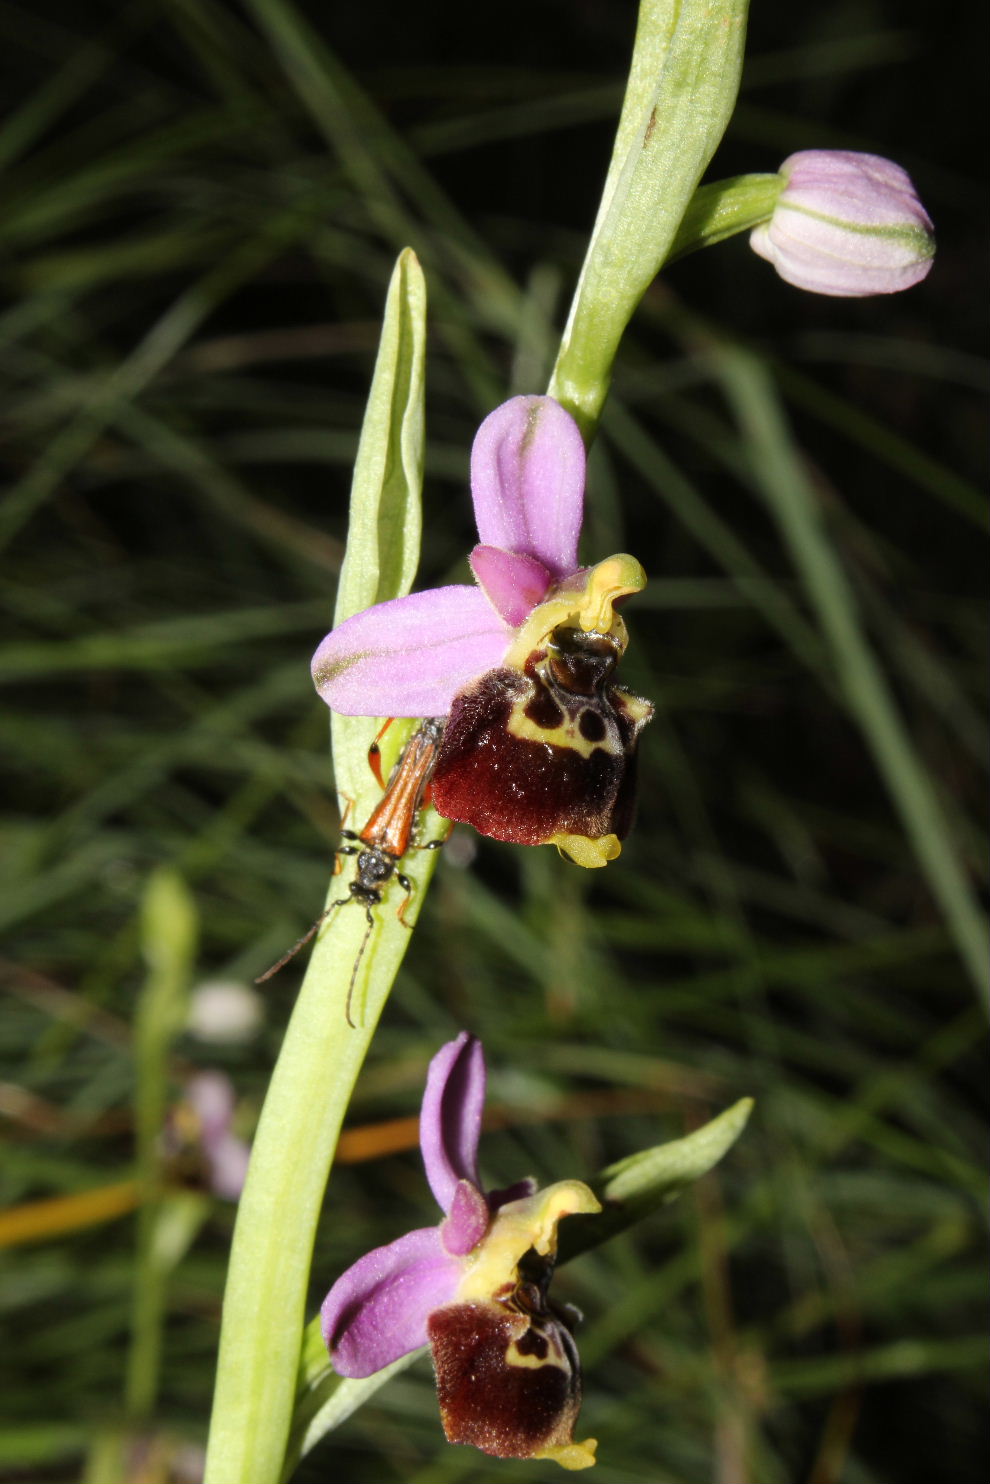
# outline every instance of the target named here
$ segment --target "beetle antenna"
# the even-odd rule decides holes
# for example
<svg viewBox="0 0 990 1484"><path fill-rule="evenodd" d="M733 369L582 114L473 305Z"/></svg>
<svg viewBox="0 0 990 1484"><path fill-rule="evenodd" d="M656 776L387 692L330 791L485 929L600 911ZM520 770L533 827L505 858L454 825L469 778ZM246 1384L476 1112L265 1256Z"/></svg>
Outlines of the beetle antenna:
<svg viewBox="0 0 990 1484"><path fill-rule="evenodd" d="M312 939L329 916L339 907L346 904L349 898L344 898L331 903L317 918L310 927L284 955L263 973L255 978L254 983L259 984L266 982L276 974Z"/></svg>
<svg viewBox="0 0 990 1484"><path fill-rule="evenodd" d="M366 950L374 925L370 904L366 909L366 917L368 925L353 965L348 987L345 1009L345 1017L349 1026L353 1029L357 1028L351 1014L353 994L358 972Z"/></svg>

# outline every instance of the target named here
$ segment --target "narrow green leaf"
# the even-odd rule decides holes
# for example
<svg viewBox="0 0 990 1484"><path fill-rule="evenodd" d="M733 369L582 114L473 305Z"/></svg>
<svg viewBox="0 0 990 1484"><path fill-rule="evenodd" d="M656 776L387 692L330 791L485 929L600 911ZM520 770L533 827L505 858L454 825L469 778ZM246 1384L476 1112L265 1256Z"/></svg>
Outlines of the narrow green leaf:
<svg viewBox="0 0 990 1484"><path fill-rule="evenodd" d="M426 285L418 260L411 248L400 253L388 289L378 353L361 432L352 483L346 554L341 573L334 616L336 623L372 605L409 592L415 577L419 557L423 457L426 312Z"/></svg>
<svg viewBox="0 0 990 1484"><path fill-rule="evenodd" d="M166 867L152 875L141 907L141 944L150 973L138 999L135 1032L135 1114L138 1174L142 1184L142 1202L138 1214L137 1253L133 1297L131 1345L128 1360L126 1391L128 1413L138 1419L151 1413L157 1389L166 1282L171 1263L162 1245L163 1219L169 1227L172 1219L158 1187L159 1143L168 1104L168 1061L172 1040L186 1021L188 989L196 953L197 919L194 904L181 877Z"/></svg>
<svg viewBox="0 0 990 1484"><path fill-rule="evenodd" d="M292 1418L313 1242L340 1128L353 1087L408 942L437 853L420 850L402 864L412 884L411 905L400 922L394 898L404 890L394 879L370 924L339 878L332 878L327 902L340 904L318 936L262 1110L237 1219L229 1269L206 1476L208 1484L269 1484L281 1476ZM336 608L336 621L409 590L415 574L420 530L426 299L422 274L413 252L401 254L390 285L382 337L353 479L349 539ZM378 790L367 764L368 719L333 716L333 733L338 785L362 818L366 799Z"/></svg>
<svg viewBox="0 0 990 1484"><path fill-rule="evenodd" d="M0 1462L6 1470L31 1468L32 1473L41 1465L51 1466L55 1461L79 1452L87 1440L87 1429L85 1423L64 1422L53 1417L47 1417L43 1422L19 1422L15 1419L5 1423L0 1441Z"/></svg>
<svg viewBox="0 0 990 1484"><path fill-rule="evenodd" d="M185 993L195 957L198 928L195 905L181 877L169 868L163 868L154 874L149 882L142 905L141 918L141 938L143 955L152 972L142 995L139 1023L154 1040L149 1049L158 1054L164 1039L172 1034L183 1023L186 1005Z"/></svg>
<svg viewBox="0 0 990 1484"><path fill-rule="evenodd" d="M604 1208L597 1216L573 1216L560 1227L560 1262L568 1260L618 1234L663 1205L675 1200L684 1190L713 1168L741 1136L754 1106L753 1098L743 1098L692 1134L634 1154L607 1168L591 1183Z"/></svg>
<svg viewBox="0 0 990 1484"><path fill-rule="evenodd" d="M346 553L341 572L334 615L335 624L375 604L409 593L419 561L423 464L426 321L426 285L417 257L406 248L397 260L388 291L379 350L365 414L353 476ZM337 790L359 809L370 796L374 780L367 765L370 726L367 719L334 715L332 719L333 752Z"/></svg>
<svg viewBox="0 0 990 1484"><path fill-rule="evenodd" d="M820 506L786 422L778 395L764 367L749 353L726 346L714 360L728 397L754 451L753 470L756 482L781 530L829 644L846 702L869 746L921 866L984 1008L990 1010L985 921L959 858L951 827L932 781L914 747L883 672L861 626L855 596L825 528Z"/></svg>
<svg viewBox="0 0 990 1484"><path fill-rule="evenodd" d="M723 1157L742 1134L754 1106L754 1099L746 1097L691 1134L631 1155L607 1168L597 1183L597 1189L604 1201L636 1208L639 1213L675 1199L689 1185L711 1170Z"/></svg>
<svg viewBox="0 0 990 1484"><path fill-rule="evenodd" d="M0 549L4 549L86 455L121 408L138 397L187 342L216 307L263 268L281 251L286 242L298 238L309 225L308 219L292 208L265 219L262 229L180 293L144 335L132 352L110 370L89 403L60 429L30 468L7 490L0 514Z"/></svg>
<svg viewBox="0 0 990 1484"><path fill-rule="evenodd" d="M587 440L593 435L609 386L614 358L623 332L643 294L669 254L690 201L732 115L741 73L748 0L642 0L629 81L601 204L548 390L578 419Z"/></svg>

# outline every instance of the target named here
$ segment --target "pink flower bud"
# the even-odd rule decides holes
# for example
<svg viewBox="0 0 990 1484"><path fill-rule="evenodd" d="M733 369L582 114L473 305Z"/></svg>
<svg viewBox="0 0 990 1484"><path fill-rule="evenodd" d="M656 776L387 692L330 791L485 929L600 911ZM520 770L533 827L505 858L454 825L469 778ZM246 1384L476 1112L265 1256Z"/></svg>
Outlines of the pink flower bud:
<svg viewBox="0 0 990 1484"><path fill-rule="evenodd" d="M779 169L785 184L770 219L753 230L749 241L754 250L773 264L781 278L800 288L825 295L857 297L896 292L920 282L929 272L934 252L933 226L907 174L899 165L876 155L846 151L810 150L792 154Z"/></svg>

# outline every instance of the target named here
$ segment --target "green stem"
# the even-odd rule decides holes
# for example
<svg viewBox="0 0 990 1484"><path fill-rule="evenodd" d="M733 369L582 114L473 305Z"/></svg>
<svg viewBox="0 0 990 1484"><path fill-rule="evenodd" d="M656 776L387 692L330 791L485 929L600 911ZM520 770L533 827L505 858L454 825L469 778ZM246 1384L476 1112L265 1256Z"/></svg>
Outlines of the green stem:
<svg viewBox="0 0 990 1484"><path fill-rule="evenodd" d="M361 910L341 908L317 942L271 1080L255 1138L248 1178L240 1203L230 1259L205 1484L271 1484L280 1478L293 1410L314 1237L343 1117L410 936L387 901L378 912L355 987L354 1028L346 1021L345 1010L351 967L360 952L367 926ZM436 862L436 852L423 851L409 867L417 907ZM340 895L339 881L333 881L331 893Z"/></svg>
<svg viewBox="0 0 990 1484"><path fill-rule="evenodd" d="M137 1221L137 1250L132 1307L131 1337L125 1384L125 1402L128 1418L139 1422L152 1414L157 1392L169 1266L157 1251L156 1236L163 1210L160 1167L160 1143L168 1105L168 1060L173 1039L184 1021L189 981L194 960L197 928L194 906L180 877L166 868L152 875L141 908L142 948L150 970L137 1004L135 1031L135 1116L138 1177L142 1191Z"/></svg>
<svg viewBox="0 0 990 1484"><path fill-rule="evenodd" d="M701 186L697 189L688 206L666 259L667 264L700 248L712 246L744 231L749 231L770 218L785 182L780 174L750 174Z"/></svg>
<svg viewBox="0 0 990 1484"><path fill-rule="evenodd" d="M548 390L577 420L587 441L593 437L610 384L612 367L621 337L640 299L670 253L694 193L732 115L741 69L749 0L642 0L630 73L603 197Z"/></svg>
<svg viewBox="0 0 990 1484"><path fill-rule="evenodd" d="M273 1484L281 1477L292 1417L314 1238L340 1129L352 1091L406 948L438 853L411 852L402 865L414 888L404 922L395 915L396 881L369 924L363 909L349 898L342 876L332 878L327 903L342 902L318 937L271 1081L255 1137L248 1177L238 1210L228 1275L205 1484ZM392 279L353 479L347 555L338 590L336 620L406 590L412 584L419 548L426 298L422 274L413 253L400 254ZM347 792L361 820L376 786L367 765L367 747L377 728L368 718L334 717L334 757L338 790Z"/></svg>

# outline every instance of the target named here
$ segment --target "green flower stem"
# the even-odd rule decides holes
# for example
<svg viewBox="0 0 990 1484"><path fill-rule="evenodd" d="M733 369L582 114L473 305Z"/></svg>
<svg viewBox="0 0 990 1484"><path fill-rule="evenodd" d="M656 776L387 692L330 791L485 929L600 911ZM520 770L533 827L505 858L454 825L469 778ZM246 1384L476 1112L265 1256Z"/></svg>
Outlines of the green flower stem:
<svg viewBox="0 0 990 1484"><path fill-rule="evenodd" d="M668 263L695 250L714 245L744 231L749 231L770 218L785 183L784 178L776 174L750 174L708 184L698 188L688 206L666 259Z"/></svg>
<svg viewBox="0 0 990 1484"><path fill-rule="evenodd" d="M405 891L393 881L369 928L363 908L348 900L347 876L332 878L327 905L342 901L319 934L266 1096L236 1223L228 1275L205 1484L273 1484L281 1477L293 1412L314 1238L341 1125L358 1075L408 942L438 853L412 851L402 864L414 888L404 922L395 915ZM426 298L422 274L413 253L401 254L390 285L381 340L354 473L347 558L338 591L336 620L410 588L418 557L421 480ZM376 726L368 718L333 718L337 782L361 822L378 791L365 759Z"/></svg>
<svg viewBox="0 0 990 1484"><path fill-rule="evenodd" d="M184 883L174 872L164 868L151 876L141 907L142 948L150 971L137 1003L135 1031L135 1116L138 1176L142 1200L138 1211L136 1272L133 1295L131 1340L125 1385L127 1417L139 1422L152 1413L157 1392L167 1279L172 1265L159 1237L163 1225L167 1225L170 1214L161 1192L159 1147L168 1105L168 1062L172 1041L184 1023L197 939L196 911Z"/></svg>
<svg viewBox="0 0 990 1484"><path fill-rule="evenodd" d="M603 197L548 390L577 420L587 441L591 441L606 397L620 338L640 299L668 256L701 178L728 124L737 94L743 54L748 0L642 0L630 74Z"/></svg>
<svg viewBox="0 0 990 1484"><path fill-rule="evenodd" d="M317 942L276 1064L255 1138L247 1182L241 1199L230 1260L205 1484L274 1484L281 1476L294 1403L314 1237L341 1125L355 1083L410 936L388 899L378 912L355 988L353 1029L344 1017L350 975L367 927L361 910L342 907ZM421 852L408 869L414 883L413 915L436 862L436 852ZM330 895L342 891L334 882Z"/></svg>
<svg viewBox="0 0 990 1484"><path fill-rule="evenodd" d="M281 1484L288 1484L299 1462L326 1434L336 1429L396 1375L404 1371L429 1350L425 1347L412 1351L366 1378L358 1379L342 1378L333 1371L317 1317L307 1327L304 1343L304 1361L300 1368L300 1384ZM306 1357L311 1354L312 1358L307 1365Z"/></svg>

